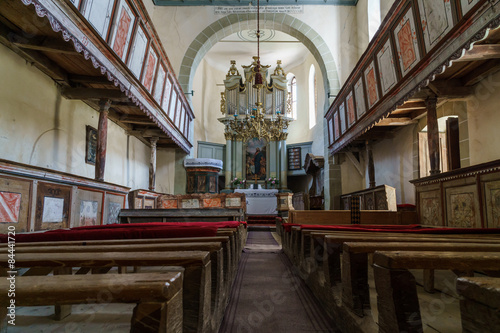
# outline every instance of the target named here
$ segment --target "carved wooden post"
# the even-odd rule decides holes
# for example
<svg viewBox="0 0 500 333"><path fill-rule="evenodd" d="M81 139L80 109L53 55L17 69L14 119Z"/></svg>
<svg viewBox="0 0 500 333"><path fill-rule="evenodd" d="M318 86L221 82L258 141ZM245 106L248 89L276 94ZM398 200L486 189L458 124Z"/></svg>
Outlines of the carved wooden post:
<svg viewBox="0 0 500 333"><path fill-rule="evenodd" d="M375 171L374 167L373 154L371 145L367 140L366 142L366 146L368 158L368 169L369 183L369 187L373 189L376 185L375 178Z"/></svg>
<svg viewBox="0 0 500 333"><path fill-rule="evenodd" d="M104 177L106 157L107 135L108 114L111 104L111 100L107 99L102 99L99 103L100 111L98 127L98 136L96 157L95 172L95 179L100 181L104 181Z"/></svg>
<svg viewBox="0 0 500 333"><path fill-rule="evenodd" d="M153 137L150 139L151 145L151 155L150 159L149 176L149 190L154 191L155 189L156 166L156 159L157 145L156 147L159 138L157 137Z"/></svg>
<svg viewBox="0 0 500 333"><path fill-rule="evenodd" d="M427 127L428 143L430 166L430 173L431 175L440 173L440 156L439 137L439 133L437 117L437 97L432 97L425 100L425 104L427 109Z"/></svg>

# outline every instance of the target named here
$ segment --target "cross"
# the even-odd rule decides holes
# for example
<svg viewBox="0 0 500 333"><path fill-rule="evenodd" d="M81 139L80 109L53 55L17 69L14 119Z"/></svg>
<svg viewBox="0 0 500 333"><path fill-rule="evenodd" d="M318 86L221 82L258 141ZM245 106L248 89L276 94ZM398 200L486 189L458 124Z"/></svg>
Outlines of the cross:
<svg viewBox="0 0 500 333"><path fill-rule="evenodd" d="M257 184L258 176L256 173L254 176L255 184Z"/></svg>

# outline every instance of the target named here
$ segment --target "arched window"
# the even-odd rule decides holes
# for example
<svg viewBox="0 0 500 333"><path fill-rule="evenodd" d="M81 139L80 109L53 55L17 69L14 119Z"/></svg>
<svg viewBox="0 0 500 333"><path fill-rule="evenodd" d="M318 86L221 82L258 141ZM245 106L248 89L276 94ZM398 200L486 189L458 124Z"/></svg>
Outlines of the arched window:
<svg viewBox="0 0 500 333"><path fill-rule="evenodd" d="M291 115L290 115L293 119L297 119L297 87L295 75L292 73L288 73L287 76L289 98L289 100L291 111Z"/></svg>
<svg viewBox="0 0 500 333"><path fill-rule="evenodd" d="M368 26L369 40L371 40L380 26L381 22L381 11L380 0L368 0Z"/></svg>
<svg viewBox="0 0 500 333"><path fill-rule="evenodd" d="M316 80L315 69L314 65L311 65L309 73L309 129L313 128L316 124Z"/></svg>

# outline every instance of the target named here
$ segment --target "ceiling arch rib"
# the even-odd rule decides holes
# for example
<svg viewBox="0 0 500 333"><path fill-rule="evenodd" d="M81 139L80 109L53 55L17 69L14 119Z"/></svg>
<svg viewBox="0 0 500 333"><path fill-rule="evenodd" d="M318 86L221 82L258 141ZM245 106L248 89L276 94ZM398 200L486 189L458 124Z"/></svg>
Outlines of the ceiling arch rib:
<svg viewBox="0 0 500 333"><path fill-rule="evenodd" d="M324 80L324 85L325 91L330 93L330 95L336 95L340 88L339 80L336 65L333 57L327 45L321 36L309 26L300 20L287 14L279 14L269 13L267 14L261 14L261 25L263 29L272 29L286 33L294 37L305 45L306 48L312 53L318 64ZM198 35L190 45L183 58L178 78L181 86L184 91L191 91L194 77L197 68L203 58L210 49L218 42L224 38L242 30L250 29L256 25L255 15L241 14L231 14L220 19L209 26Z"/></svg>

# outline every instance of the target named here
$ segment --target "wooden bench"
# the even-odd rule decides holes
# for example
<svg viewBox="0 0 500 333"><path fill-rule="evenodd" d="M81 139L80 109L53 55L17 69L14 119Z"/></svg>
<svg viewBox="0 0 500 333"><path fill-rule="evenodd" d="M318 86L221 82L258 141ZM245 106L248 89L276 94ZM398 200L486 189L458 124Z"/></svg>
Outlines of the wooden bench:
<svg viewBox="0 0 500 333"><path fill-rule="evenodd" d="M344 225L351 224L351 214L350 210L319 210L315 211L307 210L294 210L289 212L288 223L295 224L324 225ZM388 225L404 225L417 223L417 217L416 212L376 211L372 210L361 210L361 224Z"/></svg>
<svg viewBox="0 0 500 333"><path fill-rule="evenodd" d="M137 303L132 315L130 332L158 333L177 332L182 332L183 311L182 306L182 270L160 273L134 274L85 275L29 276L15 277L16 288L15 295L15 306L39 306L60 304L115 303ZM11 300L3 296L0 300L0 324L4 325L9 320L7 307ZM0 290L9 290L9 280L0 278Z"/></svg>
<svg viewBox="0 0 500 333"><path fill-rule="evenodd" d="M184 267L183 296L183 331L188 332L209 332L211 328L211 272L210 253L205 251L180 251L176 252L110 252L97 254L92 252L68 253L16 253L16 268L30 268L26 275L47 275L53 270L67 273L67 270L76 267L97 269L102 268L130 266L150 266L154 267L173 266L179 266ZM8 265L7 260L7 255L2 253L0 257L0 276L7 276Z"/></svg>
<svg viewBox="0 0 500 333"><path fill-rule="evenodd" d="M376 251L373 257L374 265L374 275L377 294L378 324L381 332L422 332L422 318L417 295L416 278L407 270L412 269L457 270L466 272L473 270L496 271L500 270L500 253L450 252L397 251L393 252L385 251Z"/></svg>
<svg viewBox="0 0 500 333"><path fill-rule="evenodd" d="M457 290L463 298L460 303L462 327L464 333L473 333L477 332L488 333L493 333L500 332L500 278L484 277L463 277L457 279Z"/></svg>
<svg viewBox="0 0 500 333"><path fill-rule="evenodd" d="M231 209L221 208L211 208L209 209L122 209L119 214L120 223L131 223L154 222L209 222L232 221L245 221L245 210L242 208Z"/></svg>
<svg viewBox="0 0 500 333"><path fill-rule="evenodd" d="M346 241L343 245L342 266L342 301L344 305L352 310L359 316L363 316L363 308L370 308L370 299L368 283L368 254L372 254L376 251L416 251L425 252L429 251L468 252L500 252L500 243L496 244L486 244L454 242L447 241L447 243L429 242L358 242L354 243ZM424 284L424 289L429 292L434 292L434 281L433 274L430 276L433 271L426 269Z"/></svg>
<svg viewBox="0 0 500 333"><path fill-rule="evenodd" d="M212 326L214 327L218 325L222 319L224 309L227 302L231 284L226 273L229 269L229 263L222 259L225 257L221 242L202 242L180 243L163 243L149 244L147 241L141 244L113 245L97 245L47 246L36 246L30 247L24 246L16 249L16 253L59 253L63 250L65 253L92 252L96 253L117 252L154 252L177 251L206 251L210 252L211 271L211 308ZM105 273L111 269L111 267L97 269L96 273ZM120 267L120 271L126 273L126 267ZM91 268L86 268L79 271L82 274ZM0 253L7 251L0 249Z"/></svg>

